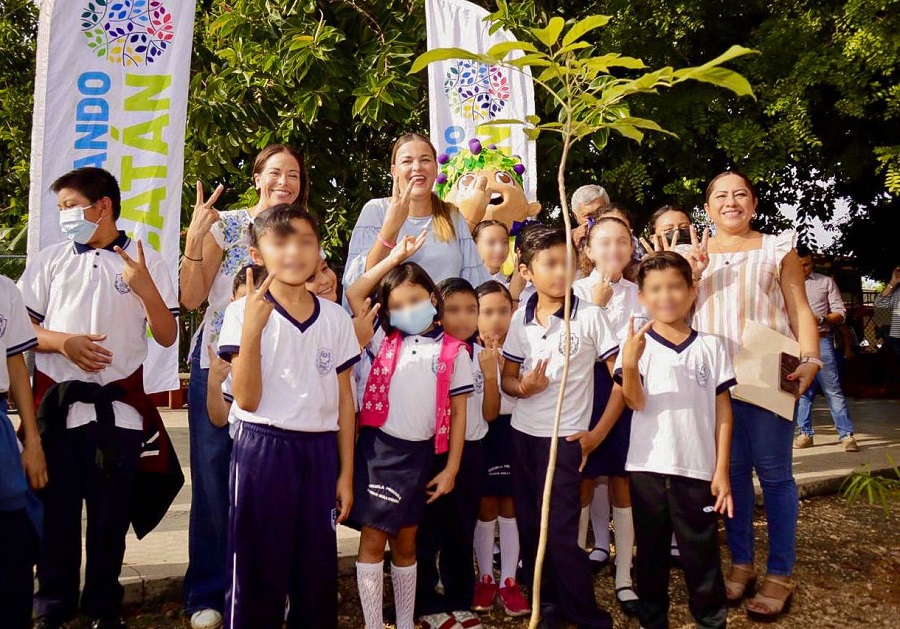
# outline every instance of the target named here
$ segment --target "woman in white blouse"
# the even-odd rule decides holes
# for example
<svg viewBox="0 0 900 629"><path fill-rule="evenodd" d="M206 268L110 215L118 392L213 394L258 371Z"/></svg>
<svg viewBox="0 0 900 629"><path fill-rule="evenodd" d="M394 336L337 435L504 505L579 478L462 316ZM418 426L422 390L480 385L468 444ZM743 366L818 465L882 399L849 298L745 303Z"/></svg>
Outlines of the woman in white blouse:
<svg viewBox="0 0 900 629"><path fill-rule="evenodd" d="M745 322L754 321L799 341L803 361L790 378L799 381L801 394L810 386L819 367L817 324L806 297L803 274L795 248L796 238L794 231L768 236L751 228L759 199L750 180L740 173L728 171L714 177L707 188L705 210L715 227L715 238L696 243L686 255L694 267L698 290L693 326L698 330L723 337L733 357L739 351ZM731 447L730 475L735 517L724 521L733 564L726 577L727 596L732 603L752 595L746 606L749 615L768 621L782 614L793 593L791 577L796 558L796 534L798 495L792 471L793 423L755 405L733 399L733 433ZM755 582L753 513L755 500L752 477L753 469L759 478L766 509L769 551L766 573L754 595Z"/></svg>

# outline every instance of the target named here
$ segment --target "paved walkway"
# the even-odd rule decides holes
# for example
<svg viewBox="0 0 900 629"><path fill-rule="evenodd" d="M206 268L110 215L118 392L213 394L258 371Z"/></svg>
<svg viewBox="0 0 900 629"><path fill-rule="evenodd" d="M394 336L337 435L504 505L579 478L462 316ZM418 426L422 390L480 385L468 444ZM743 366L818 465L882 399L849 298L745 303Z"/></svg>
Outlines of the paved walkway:
<svg viewBox="0 0 900 629"><path fill-rule="evenodd" d="M816 431L816 447L795 452L794 469L802 497L834 492L849 474L863 464L869 464L874 471L889 468L888 454L900 464L900 400L851 400L850 409L861 453L846 453L841 449L828 411L819 397L815 407L813 420ZM162 523L142 540L137 540L133 533L129 533L122 579L126 589L126 602L137 602L179 597L182 578L187 566L188 554L188 525L190 502L190 462L186 411L163 411L163 416L184 468L186 483ZM338 548L342 569L351 570L357 549L358 533L345 527L338 527Z"/></svg>

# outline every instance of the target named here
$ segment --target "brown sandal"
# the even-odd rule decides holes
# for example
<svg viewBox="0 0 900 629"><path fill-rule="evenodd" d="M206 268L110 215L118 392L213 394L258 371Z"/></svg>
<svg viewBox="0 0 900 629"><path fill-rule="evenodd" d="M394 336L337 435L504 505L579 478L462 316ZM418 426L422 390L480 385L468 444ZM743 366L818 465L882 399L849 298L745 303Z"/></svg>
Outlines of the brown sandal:
<svg viewBox="0 0 900 629"><path fill-rule="evenodd" d="M738 565L732 565L731 569L725 578L726 594L728 604L734 606L738 604L751 593L752 593L758 576L752 567L745 567ZM736 573L746 575L750 576L743 581L735 579Z"/></svg>
<svg viewBox="0 0 900 629"><path fill-rule="evenodd" d="M761 581L760 591L747 603L746 611L749 617L758 622L770 622L775 620L785 613L789 612L795 587L794 583L782 581L767 575ZM783 598L778 598L762 594L761 590L768 582L781 588L784 594ZM768 611L762 612L757 610L751 609L750 605L756 605L761 606Z"/></svg>

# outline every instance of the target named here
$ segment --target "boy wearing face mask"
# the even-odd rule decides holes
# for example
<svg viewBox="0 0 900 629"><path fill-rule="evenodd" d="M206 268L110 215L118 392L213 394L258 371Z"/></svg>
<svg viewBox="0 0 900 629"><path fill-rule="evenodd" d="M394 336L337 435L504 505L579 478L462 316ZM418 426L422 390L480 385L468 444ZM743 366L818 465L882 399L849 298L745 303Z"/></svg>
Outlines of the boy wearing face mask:
<svg viewBox="0 0 900 629"><path fill-rule="evenodd" d="M144 439L144 428L153 407L143 390L142 365L147 355L147 327L158 344L171 347L177 337L176 316L179 311L177 296L160 254L132 240L116 226L122 204L118 182L109 172L98 168L80 168L61 176L50 188L58 197L60 226L68 241L45 248L31 260L18 284L38 338L35 371L36 399L58 400L53 413L47 413L43 438L50 481L41 496L45 511L44 539L37 569L39 588L35 596L36 627L53 628L62 626L78 609L82 502L87 502L86 575L80 607L96 629L126 626L120 617L123 589L118 581L125 549L125 537L132 518L132 493Z"/></svg>

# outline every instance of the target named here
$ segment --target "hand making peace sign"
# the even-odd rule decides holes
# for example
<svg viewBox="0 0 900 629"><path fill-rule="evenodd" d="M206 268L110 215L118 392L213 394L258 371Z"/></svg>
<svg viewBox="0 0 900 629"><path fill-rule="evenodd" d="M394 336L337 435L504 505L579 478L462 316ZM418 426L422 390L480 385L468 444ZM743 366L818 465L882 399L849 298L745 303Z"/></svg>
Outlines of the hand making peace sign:
<svg viewBox="0 0 900 629"><path fill-rule="evenodd" d="M623 368L637 368L640 359L646 346L646 340L645 335L651 328L654 322L652 319L635 332L635 318L631 317L629 321L628 331L628 335L626 340L622 347L622 364Z"/></svg>
<svg viewBox="0 0 900 629"><path fill-rule="evenodd" d="M546 375L546 371L550 358L536 361L535 367L520 378L519 397L526 398L546 390L549 385L549 379Z"/></svg>
<svg viewBox="0 0 900 629"><path fill-rule="evenodd" d="M247 291L243 325L245 330L258 334L265 328L270 315L274 308L274 304L265 297L271 285L275 278L275 274L269 274L259 287L255 288L252 268L248 268L246 272L247 280Z"/></svg>
<svg viewBox="0 0 900 629"><path fill-rule="evenodd" d="M138 297L143 298L151 291L156 289L155 285L146 263L143 248L142 241L138 239L136 243L137 251L137 260L132 259L121 247L114 247L114 251L118 254L125 264L122 274L122 279L132 290Z"/></svg>
<svg viewBox="0 0 900 629"><path fill-rule="evenodd" d="M196 181L196 200L188 231L188 235L202 241L203 237L210 231L210 229L220 218L219 212L215 209L214 205L224 190L224 186L220 184L214 191L208 200L204 200L204 190L203 185L200 181Z"/></svg>

